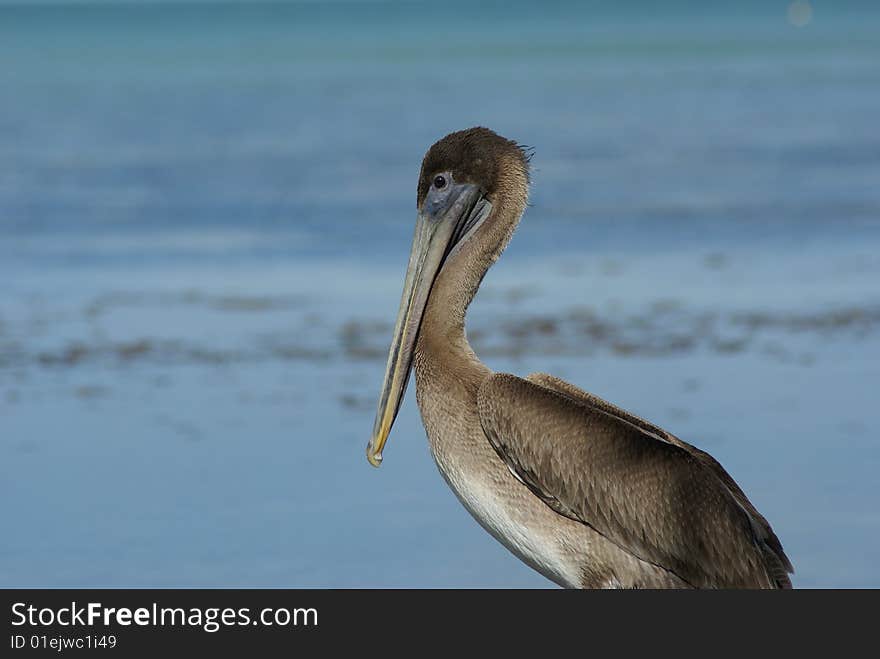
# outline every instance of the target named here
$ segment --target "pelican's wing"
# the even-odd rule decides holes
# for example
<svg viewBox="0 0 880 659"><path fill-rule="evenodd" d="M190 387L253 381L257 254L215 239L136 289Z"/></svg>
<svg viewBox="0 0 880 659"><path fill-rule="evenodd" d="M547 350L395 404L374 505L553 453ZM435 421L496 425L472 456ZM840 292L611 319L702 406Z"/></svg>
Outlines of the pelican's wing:
<svg viewBox="0 0 880 659"><path fill-rule="evenodd" d="M788 574L795 571L778 538L768 522L749 500L735 481L714 457L653 424L609 402L554 376L544 373L534 373L526 377L529 381L563 394L578 402L603 411L685 449L715 473L739 504L743 506L760 528L760 533L768 551L772 552L773 556L768 556L768 567L775 568L774 577L782 587L790 588L791 584Z"/></svg>
<svg viewBox="0 0 880 659"><path fill-rule="evenodd" d="M784 567L771 546L759 520L742 503L708 462L667 437L660 429L627 414L616 414L566 393L507 374L494 374L480 387L478 401L482 426L487 438L514 474L556 512L588 525L632 555L670 571L694 587L790 587Z"/></svg>

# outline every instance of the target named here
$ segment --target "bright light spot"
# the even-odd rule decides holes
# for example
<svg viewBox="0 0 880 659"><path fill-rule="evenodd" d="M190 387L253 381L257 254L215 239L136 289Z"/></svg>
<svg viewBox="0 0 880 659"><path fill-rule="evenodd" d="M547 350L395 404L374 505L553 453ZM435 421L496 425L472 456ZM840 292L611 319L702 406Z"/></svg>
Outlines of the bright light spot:
<svg viewBox="0 0 880 659"><path fill-rule="evenodd" d="M790 3L787 13L788 21L793 25L800 28L808 24L812 20L813 10L811 4L808 0L796 0Z"/></svg>

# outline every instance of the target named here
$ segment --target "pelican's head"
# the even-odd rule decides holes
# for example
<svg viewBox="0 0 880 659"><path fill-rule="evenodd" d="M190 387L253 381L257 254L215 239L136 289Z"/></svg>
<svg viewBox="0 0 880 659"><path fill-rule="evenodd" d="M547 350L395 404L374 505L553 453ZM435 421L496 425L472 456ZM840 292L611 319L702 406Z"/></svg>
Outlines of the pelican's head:
<svg viewBox="0 0 880 659"><path fill-rule="evenodd" d="M434 144L425 155L419 178L417 201L417 222L401 301L389 354L373 431L367 450L368 461L377 468L382 460L382 451L400 406L408 382L421 321L436 277L460 249L494 221L500 207L518 208L514 215L518 219L526 200L528 179L528 157L522 147L486 128L478 127L449 134ZM508 238L514 226L501 232Z"/></svg>

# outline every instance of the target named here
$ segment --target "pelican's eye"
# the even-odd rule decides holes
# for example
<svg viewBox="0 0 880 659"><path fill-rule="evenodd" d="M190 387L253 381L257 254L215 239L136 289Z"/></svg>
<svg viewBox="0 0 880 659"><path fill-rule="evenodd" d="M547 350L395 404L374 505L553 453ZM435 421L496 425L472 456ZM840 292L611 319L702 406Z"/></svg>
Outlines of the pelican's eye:
<svg viewBox="0 0 880 659"><path fill-rule="evenodd" d="M433 184L436 189L441 190L445 188L447 184L446 178L442 175L436 175L433 181Z"/></svg>

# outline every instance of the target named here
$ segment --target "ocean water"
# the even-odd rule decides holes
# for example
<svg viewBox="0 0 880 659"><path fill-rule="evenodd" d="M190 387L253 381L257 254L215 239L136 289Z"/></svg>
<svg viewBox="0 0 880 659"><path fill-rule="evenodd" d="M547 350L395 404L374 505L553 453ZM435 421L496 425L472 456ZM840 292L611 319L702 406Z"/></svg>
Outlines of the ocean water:
<svg viewBox="0 0 880 659"><path fill-rule="evenodd" d="M415 186L422 155L431 143L452 130L482 124L534 148L531 203L509 249L487 277L468 319L476 351L496 370L555 373L669 429L717 457L772 523L795 566L798 587L878 587L880 437L868 417L880 399L880 10L873 2L739 2L725 10L705 3L372 3L0 3L0 523L0 584L8 586L551 586L481 531L447 488L431 460L411 388L378 471L364 459L415 218Z"/></svg>

